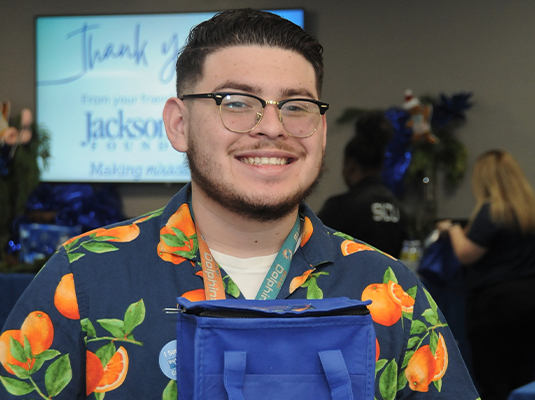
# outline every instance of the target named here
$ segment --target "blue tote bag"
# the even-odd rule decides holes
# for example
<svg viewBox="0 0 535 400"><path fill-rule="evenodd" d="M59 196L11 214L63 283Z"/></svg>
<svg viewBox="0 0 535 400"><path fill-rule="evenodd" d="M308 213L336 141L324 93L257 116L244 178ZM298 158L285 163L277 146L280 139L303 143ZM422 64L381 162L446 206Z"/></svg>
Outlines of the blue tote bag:
<svg viewBox="0 0 535 400"><path fill-rule="evenodd" d="M430 282L441 287L445 286L452 282L459 281L461 277L461 264L454 252L449 235L442 234L425 250L420 261L417 273Z"/></svg>
<svg viewBox="0 0 535 400"><path fill-rule="evenodd" d="M177 325L177 386L179 399L248 400L294 400L299 399L374 400L375 351L375 332L367 306L370 302L339 298L316 300L226 300L191 302L184 298L178 298L180 310Z"/></svg>

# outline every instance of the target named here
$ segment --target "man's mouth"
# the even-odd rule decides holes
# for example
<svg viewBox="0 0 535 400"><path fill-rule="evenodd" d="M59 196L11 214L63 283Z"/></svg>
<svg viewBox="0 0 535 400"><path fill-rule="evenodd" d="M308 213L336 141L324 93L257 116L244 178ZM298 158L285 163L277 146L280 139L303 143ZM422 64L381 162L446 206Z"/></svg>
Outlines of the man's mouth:
<svg viewBox="0 0 535 400"><path fill-rule="evenodd" d="M288 158L270 157L239 157L238 160L246 164L255 165L285 165L290 163L292 161Z"/></svg>

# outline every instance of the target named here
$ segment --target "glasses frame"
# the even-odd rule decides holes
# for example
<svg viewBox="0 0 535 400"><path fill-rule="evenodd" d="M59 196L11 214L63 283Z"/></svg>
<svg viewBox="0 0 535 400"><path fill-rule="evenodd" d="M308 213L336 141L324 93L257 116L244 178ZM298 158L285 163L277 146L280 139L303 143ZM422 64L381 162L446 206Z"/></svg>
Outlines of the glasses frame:
<svg viewBox="0 0 535 400"><path fill-rule="evenodd" d="M300 136L294 135L288 132L282 121L281 109L286 103L294 101L307 101L315 104L319 106L320 115L324 115L329 108L329 104L327 103L312 99L306 98L293 98L279 101L271 100L265 100L257 96L251 94L236 92L212 92L214 93L209 93L187 94L183 95L179 98L180 100L200 98L210 98L214 100L219 108L221 121L228 130L238 133L247 133L253 131L262 122L265 107L269 104L277 106L279 113L279 120L289 137L303 138L307 138L313 135L316 131L319 125L319 121L313 132L305 136ZM257 118L257 123L249 130L242 131L231 129L224 124L221 106L223 99L230 95L236 95L248 97L256 99L262 104L262 113L260 118Z"/></svg>

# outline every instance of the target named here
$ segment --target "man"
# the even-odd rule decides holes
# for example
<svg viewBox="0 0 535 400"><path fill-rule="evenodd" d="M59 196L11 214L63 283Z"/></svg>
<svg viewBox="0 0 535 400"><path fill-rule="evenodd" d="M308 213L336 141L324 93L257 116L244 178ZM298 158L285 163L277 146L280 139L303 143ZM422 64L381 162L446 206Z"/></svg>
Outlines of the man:
<svg viewBox="0 0 535 400"><path fill-rule="evenodd" d="M344 152L343 169L342 173L346 184L349 188L348 192L329 198L318 215L325 225L348 234L365 242L389 254L399 257L402 249L403 242L407 237L407 219L400 203L390 190L383 184L381 176L385 155L386 147L393 135L393 129L390 122L382 111L366 113L358 118L356 125L356 136L347 143Z"/></svg>
<svg viewBox="0 0 535 400"><path fill-rule="evenodd" d="M7 320L0 342L2 398L17 398L24 394L57 399L103 398L114 399L177 398L172 357L176 348L176 314L163 312L167 308L175 308L177 295L194 300L209 298L314 298L343 296L374 299L372 313L378 337L376 399L410 396L429 389L428 398L444 397L473 400L478 397L443 318L413 275L402 264L342 234L325 228L303 202L320 174L326 137L325 103L320 101L323 68L320 44L295 25L272 14L248 9L223 12L193 30L177 62L177 98L169 99L163 112L168 136L175 149L187 153L192 173L192 182L180 191L164 209L68 240L40 272ZM278 292L262 283L275 256L287 249L296 250ZM199 246L222 266L218 291L204 283Z"/></svg>

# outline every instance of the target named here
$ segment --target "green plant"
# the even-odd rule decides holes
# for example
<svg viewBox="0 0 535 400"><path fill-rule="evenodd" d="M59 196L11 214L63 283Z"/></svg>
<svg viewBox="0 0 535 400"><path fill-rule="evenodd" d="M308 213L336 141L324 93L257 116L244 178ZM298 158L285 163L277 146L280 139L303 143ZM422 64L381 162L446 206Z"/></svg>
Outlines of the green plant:
<svg viewBox="0 0 535 400"><path fill-rule="evenodd" d="M50 133L46 128L32 123L32 138L28 143L17 146L12 159L2 159L5 167L0 176L0 219L0 270L8 269L7 253L6 248L12 233L10 231L13 221L24 214L27 200L39 183L41 170L39 164L44 168L48 167L50 156L50 147L51 137ZM12 122L11 126L18 126L20 115Z"/></svg>

